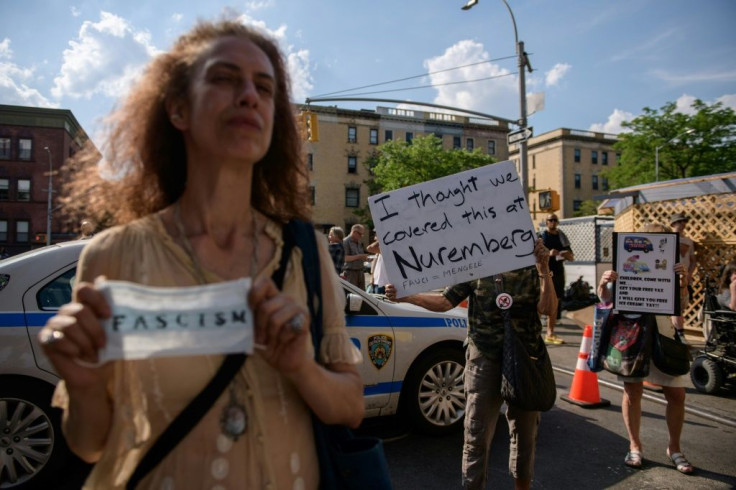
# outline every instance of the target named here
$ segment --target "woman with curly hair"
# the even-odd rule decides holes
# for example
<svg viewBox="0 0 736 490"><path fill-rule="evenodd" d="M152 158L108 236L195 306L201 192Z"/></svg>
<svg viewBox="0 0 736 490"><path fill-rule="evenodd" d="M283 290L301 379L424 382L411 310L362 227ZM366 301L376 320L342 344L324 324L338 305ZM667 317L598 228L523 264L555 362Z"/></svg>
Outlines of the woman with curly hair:
<svg viewBox="0 0 736 490"><path fill-rule="evenodd" d="M118 111L114 112L103 165L92 150L76 155L66 201L94 219L117 225L93 236L80 258L73 302L61 308L39 334L45 351L61 378L53 402L64 410L64 431L70 447L87 462L96 462L84 489L123 489L143 456L169 424L213 377L224 355L208 355L113 361L96 367L98 352L107 340L100 322L111 315L110 306L93 283L99 276L151 286L184 287L251 277L252 285L247 299L254 317L254 342L264 347L248 357L227 388L189 434L141 480L139 488L318 488L320 476L311 423L312 412L326 424L360 425L364 411L361 380L355 365L362 359L346 333L340 287L325 243L317 239L320 262L324 333L316 362L308 328L298 328L308 316L306 289L298 247L289 255L282 291L270 277L279 267L283 245L282 226L291 219L308 219L309 206L307 182L284 61L274 41L236 21L202 22L177 40L172 50L155 58ZM220 418L234 401L244 411L245 427L237 434L225 430Z"/></svg>

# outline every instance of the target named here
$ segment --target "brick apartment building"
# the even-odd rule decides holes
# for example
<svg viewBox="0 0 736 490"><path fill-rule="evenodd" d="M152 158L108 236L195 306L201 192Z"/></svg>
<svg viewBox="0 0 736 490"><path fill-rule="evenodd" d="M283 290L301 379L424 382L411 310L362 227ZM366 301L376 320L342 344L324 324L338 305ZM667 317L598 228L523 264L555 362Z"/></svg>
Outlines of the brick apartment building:
<svg viewBox="0 0 736 490"><path fill-rule="evenodd" d="M605 170L618 164L619 155L613 147L617 140L617 136L612 134L562 128L543 133L528 140L528 183L531 191L529 195L530 207L533 211L533 218L536 223L540 214L545 214L539 208L537 195L539 191L552 190L559 194L560 208L556 211L560 218L572 218L585 200L593 200L594 196L605 194L609 189L608 181L603 174ZM519 155L518 145L513 145L509 150L510 158L518 163Z"/></svg>
<svg viewBox="0 0 736 490"><path fill-rule="evenodd" d="M70 110L0 105L0 245L8 254L13 255L45 244L47 240L47 223L49 203L49 172L52 180L51 211L51 242L68 240L76 236L79 231L67 225L56 207L55 195L57 190L58 170L69 156L78 150L89 139Z"/></svg>
<svg viewBox="0 0 736 490"><path fill-rule="evenodd" d="M360 220L353 211L367 206L368 188L365 182L371 178L369 170L364 163L377 152L378 146L389 140L403 140L409 142L415 137L433 134L441 138L445 148L464 148L470 150L477 148L501 161L509 159L506 140L509 129L506 122L416 110L378 107L374 110L353 110L312 105L298 107L317 115L319 142L305 142L305 148L310 174L310 182L313 199L313 220L316 226L326 232L333 225L342 226L346 231Z"/></svg>

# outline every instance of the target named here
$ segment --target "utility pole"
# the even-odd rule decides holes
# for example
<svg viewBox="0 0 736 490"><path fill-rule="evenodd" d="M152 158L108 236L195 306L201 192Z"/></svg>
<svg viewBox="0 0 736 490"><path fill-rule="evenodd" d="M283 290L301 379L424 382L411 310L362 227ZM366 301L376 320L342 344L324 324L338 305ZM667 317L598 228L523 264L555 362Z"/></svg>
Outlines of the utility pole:
<svg viewBox="0 0 736 490"><path fill-rule="evenodd" d="M52 156L49 147L43 147L48 154L49 164L49 172L48 191L47 214L47 220L46 243L47 246L51 244L51 236L52 214L52 192L53 194L52 185L53 173Z"/></svg>
<svg viewBox="0 0 736 490"><path fill-rule="evenodd" d="M506 0L502 0L510 15L513 25L515 40L519 78L520 106L520 117L518 123L520 130L527 129L527 107L526 92L525 71L528 67L530 74L533 70L526 54L523 41L519 41L517 28L513 12ZM528 175L527 138L523 138L519 143L520 155L519 172L522 183L524 196L528 204ZM478 0L470 0L461 8L464 10L469 10L478 3Z"/></svg>

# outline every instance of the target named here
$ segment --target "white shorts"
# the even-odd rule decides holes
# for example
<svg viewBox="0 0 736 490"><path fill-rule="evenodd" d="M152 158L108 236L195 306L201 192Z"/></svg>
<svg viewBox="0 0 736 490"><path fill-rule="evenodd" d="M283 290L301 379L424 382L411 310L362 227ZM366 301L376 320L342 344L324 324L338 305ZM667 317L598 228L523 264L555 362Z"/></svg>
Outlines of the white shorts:
<svg viewBox="0 0 736 490"><path fill-rule="evenodd" d="M677 376L671 376L661 372L651 360L649 374L647 377L629 377L617 376L618 380L623 382L634 383L646 381L650 383L668 387L685 388L690 382L690 378L689 374Z"/></svg>

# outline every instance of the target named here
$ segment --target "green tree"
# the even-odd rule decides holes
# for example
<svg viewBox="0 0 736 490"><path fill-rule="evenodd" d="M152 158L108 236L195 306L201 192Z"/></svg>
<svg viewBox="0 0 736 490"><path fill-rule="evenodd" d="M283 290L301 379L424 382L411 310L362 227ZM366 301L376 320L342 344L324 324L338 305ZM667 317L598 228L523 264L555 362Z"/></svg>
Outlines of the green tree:
<svg viewBox="0 0 736 490"><path fill-rule="evenodd" d="M726 172L736 170L736 112L720 103L709 105L697 99L691 104L692 114L679 113L674 102L667 103L658 111L647 107L643 109L644 114L622 125L630 131L619 134L619 141L613 146L620 154L618 165L604 172L613 189L656 181L655 155L659 146L659 181Z"/></svg>
<svg viewBox="0 0 736 490"><path fill-rule="evenodd" d="M434 135L415 137L411 144L398 140L387 141L373 154L368 157L364 163L374 177L366 182L370 195L392 190L454 174L463 171L484 166L497 162L494 158L481 152L478 148L471 152L461 149L448 150L443 148L441 139ZM362 222L372 226L372 221L368 207L354 211Z"/></svg>
<svg viewBox="0 0 736 490"><path fill-rule="evenodd" d="M392 140L382 145L372 168L374 179L380 191L388 191L435 179L467 170L484 166L495 162L495 158L482 153L478 148L471 152L459 149L447 150L443 148L441 139L433 135L422 137L416 137L410 145L403 141Z"/></svg>
<svg viewBox="0 0 736 490"><path fill-rule="evenodd" d="M589 216L598 214L598 207L602 201L590 200L586 200L581 203L580 208L576 211L574 211L574 217L578 217Z"/></svg>

